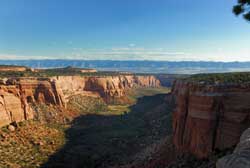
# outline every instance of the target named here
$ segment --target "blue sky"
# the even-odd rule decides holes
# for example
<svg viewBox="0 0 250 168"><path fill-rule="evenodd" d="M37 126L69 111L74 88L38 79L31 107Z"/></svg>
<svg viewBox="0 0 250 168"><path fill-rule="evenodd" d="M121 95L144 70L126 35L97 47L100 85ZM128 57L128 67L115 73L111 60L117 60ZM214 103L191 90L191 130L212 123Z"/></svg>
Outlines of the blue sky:
<svg viewBox="0 0 250 168"><path fill-rule="evenodd" d="M0 59L53 59L57 58L74 59L101 59L124 60L167 60L171 61L190 60L201 61L199 60L220 61L250 61L250 23L240 18L235 17L232 13L232 7L236 2L236 0L206 0L204 1L196 0L86 0L0 0Z"/></svg>

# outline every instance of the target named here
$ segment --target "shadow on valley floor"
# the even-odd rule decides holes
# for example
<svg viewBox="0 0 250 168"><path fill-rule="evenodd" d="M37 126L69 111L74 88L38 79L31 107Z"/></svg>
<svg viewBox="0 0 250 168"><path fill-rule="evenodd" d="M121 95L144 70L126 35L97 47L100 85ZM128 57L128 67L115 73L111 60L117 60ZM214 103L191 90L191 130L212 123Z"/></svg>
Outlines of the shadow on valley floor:
<svg viewBox="0 0 250 168"><path fill-rule="evenodd" d="M125 165L132 162L135 155L140 152L148 146L170 134L171 134L171 105L166 102L166 94L160 94L158 95L142 97L138 99L137 103L129 107L131 112L120 115L100 115L96 114L86 115L76 118L73 122L71 127L66 130L66 142L65 146L49 158L48 162L44 164L41 168L96 168L117 167L120 165Z"/></svg>

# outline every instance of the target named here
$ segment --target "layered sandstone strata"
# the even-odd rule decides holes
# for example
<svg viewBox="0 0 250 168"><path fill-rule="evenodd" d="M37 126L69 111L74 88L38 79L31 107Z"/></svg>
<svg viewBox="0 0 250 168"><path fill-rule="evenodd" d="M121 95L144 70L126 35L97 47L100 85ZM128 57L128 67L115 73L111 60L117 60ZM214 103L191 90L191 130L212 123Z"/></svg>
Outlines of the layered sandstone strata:
<svg viewBox="0 0 250 168"><path fill-rule="evenodd" d="M96 73L98 71L95 69L80 69L80 72L85 73Z"/></svg>
<svg viewBox="0 0 250 168"><path fill-rule="evenodd" d="M0 85L0 127L8 124L14 122L19 122L25 120L34 118L34 113L30 105L32 103L40 103L51 104L60 106L64 106L64 98L62 92L55 82L51 81L48 79L42 79L21 78L17 79L11 79L7 80L5 85Z"/></svg>
<svg viewBox="0 0 250 168"><path fill-rule="evenodd" d="M9 71L22 72L26 71L31 70L30 68L19 66L9 66L5 65L7 66L1 65L0 68L0 72L4 71L3 72Z"/></svg>
<svg viewBox="0 0 250 168"><path fill-rule="evenodd" d="M138 87L159 87L160 83L155 77L151 76L139 76L129 75L125 76L122 75L118 76L106 76L102 77L94 76L89 77L75 76L62 76L47 78L17 78L3 79L0 85L0 127L9 124L13 122L17 122L34 118L34 113L30 104L43 103L50 105L55 105L64 108L66 107L66 98L71 95L78 94L87 94L87 96L98 96L103 98L107 102L111 102L115 99L121 99L125 97L126 90L131 88Z"/></svg>
<svg viewBox="0 0 250 168"><path fill-rule="evenodd" d="M121 99L125 97L126 95L126 90L129 89L139 87L159 87L160 83L158 79L157 79L153 76L146 76L124 75L117 75L115 76L93 76L89 77L73 76L62 76L54 77L53 79L60 87L66 95L69 94L78 94L76 93L88 94L92 93L93 94L98 95L103 98L107 103L112 102L116 99Z"/></svg>
<svg viewBox="0 0 250 168"><path fill-rule="evenodd" d="M179 151L192 153L193 154L200 158L206 158L214 149L223 149L234 146L239 142L240 136L244 130L250 126L250 84L220 84L206 85L202 83L190 82L184 80L180 80L175 82L172 93L175 95L176 103L176 109L173 114L174 144Z"/></svg>

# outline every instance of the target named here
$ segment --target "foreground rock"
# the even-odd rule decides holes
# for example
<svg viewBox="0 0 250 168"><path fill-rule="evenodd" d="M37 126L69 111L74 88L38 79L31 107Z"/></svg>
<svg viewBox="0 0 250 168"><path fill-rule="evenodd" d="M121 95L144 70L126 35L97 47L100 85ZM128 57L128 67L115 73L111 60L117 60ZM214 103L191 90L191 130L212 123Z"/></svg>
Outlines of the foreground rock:
<svg viewBox="0 0 250 168"><path fill-rule="evenodd" d="M178 151L186 153L191 153L200 158L206 158L216 149L222 150L234 146L239 142L240 136L245 129L249 127L250 123L250 85L246 83L244 84L220 84L206 84L195 82L189 82L184 80L180 80L175 83L173 90L173 94L175 95L177 105L173 117L174 143Z"/></svg>
<svg viewBox="0 0 250 168"><path fill-rule="evenodd" d="M237 146L232 155L226 156L221 159L217 162L217 168L249 168L250 166L250 128L243 133L243 134L240 139L240 143Z"/></svg>
<svg viewBox="0 0 250 168"><path fill-rule="evenodd" d="M9 125L8 128L9 131L14 132L16 128L12 125Z"/></svg>

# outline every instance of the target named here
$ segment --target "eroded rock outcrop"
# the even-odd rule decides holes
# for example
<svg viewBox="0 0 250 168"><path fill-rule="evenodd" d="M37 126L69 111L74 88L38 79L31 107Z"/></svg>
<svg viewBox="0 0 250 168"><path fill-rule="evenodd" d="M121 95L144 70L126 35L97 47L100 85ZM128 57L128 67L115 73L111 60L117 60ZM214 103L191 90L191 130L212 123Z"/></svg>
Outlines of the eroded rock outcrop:
<svg viewBox="0 0 250 168"><path fill-rule="evenodd" d="M62 76L47 78L16 78L4 79L0 84L0 127L7 125L13 122L19 122L25 120L32 119L34 116L34 112L31 107L31 104L38 103L44 103L50 105L55 105L64 108L66 107L66 98L71 95L78 94L85 94L88 96L99 96L103 98L107 103L112 102L116 99L122 99L127 96L125 96L126 90L131 88L138 87L160 87L160 82L153 76L146 76L124 75L119 75L115 76L106 76L102 77L94 76Z"/></svg>
<svg viewBox="0 0 250 168"><path fill-rule="evenodd" d="M237 144L243 131L250 126L250 84L236 84L218 85L220 84L207 85L202 83L188 82L184 80L180 80L175 82L173 89L173 94L175 95L176 103L176 109L173 115L174 143L178 151L191 153L200 158L206 158L210 153L216 149L224 149Z"/></svg>
<svg viewBox="0 0 250 168"><path fill-rule="evenodd" d="M129 89L139 87L159 87L160 85L160 81L153 76L145 76L125 75L119 75L115 76L93 76L89 77L73 76L63 76L55 77L53 78L63 91L66 95L69 94L76 94L80 93L85 94L91 94L96 95L96 94L103 98L105 101L109 103L119 99L125 99L126 94L125 94L127 89Z"/></svg>
<svg viewBox="0 0 250 168"><path fill-rule="evenodd" d="M232 154L224 157L218 161L216 167L219 168L249 168L250 166L250 128L248 128L242 135L239 143Z"/></svg>
<svg viewBox="0 0 250 168"><path fill-rule="evenodd" d="M32 103L42 103L56 105L63 107L65 105L62 92L55 82L48 80L50 79L24 78L8 79L5 85L0 85L0 127L9 124L13 122L19 122L25 120L31 119L34 117L34 113L30 105Z"/></svg>
<svg viewBox="0 0 250 168"><path fill-rule="evenodd" d="M31 68L26 67L22 66L15 66L1 65L0 68L0 72L13 71L18 72L31 71Z"/></svg>

